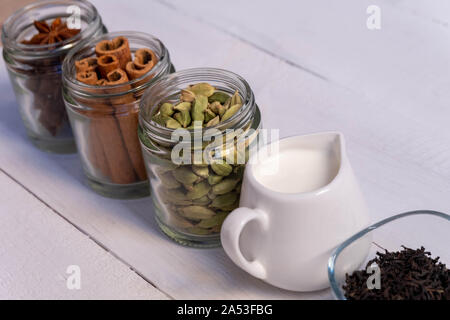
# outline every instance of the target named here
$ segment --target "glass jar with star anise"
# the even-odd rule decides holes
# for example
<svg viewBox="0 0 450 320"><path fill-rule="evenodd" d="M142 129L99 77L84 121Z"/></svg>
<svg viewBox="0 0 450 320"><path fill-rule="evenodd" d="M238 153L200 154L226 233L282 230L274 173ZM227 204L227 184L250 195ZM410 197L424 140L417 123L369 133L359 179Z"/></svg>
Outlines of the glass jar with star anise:
<svg viewBox="0 0 450 320"><path fill-rule="evenodd" d="M20 113L28 135L36 146L43 150L58 153L68 153L77 152L62 95L62 79L61 75L62 63L68 51L83 40L94 37L106 32L102 20L95 7L90 3L84 0L45 0L36 2L17 11L6 20L2 28L3 57L7 66L12 86L15 92Z"/></svg>

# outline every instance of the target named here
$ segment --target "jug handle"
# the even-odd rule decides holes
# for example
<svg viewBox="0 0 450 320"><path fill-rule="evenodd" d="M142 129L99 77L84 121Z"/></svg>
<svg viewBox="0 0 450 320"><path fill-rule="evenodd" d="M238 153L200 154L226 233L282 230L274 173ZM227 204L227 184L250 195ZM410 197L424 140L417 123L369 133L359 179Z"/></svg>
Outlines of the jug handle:
<svg viewBox="0 0 450 320"><path fill-rule="evenodd" d="M268 217L266 213L258 209L252 209L244 207L241 207L236 209L228 215L221 228L221 240L224 250L234 263L253 276L260 279L266 279L266 269L259 260L250 261L245 258L241 251L239 243L241 233L245 226L251 221L258 221L264 230L266 230L268 226Z"/></svg>

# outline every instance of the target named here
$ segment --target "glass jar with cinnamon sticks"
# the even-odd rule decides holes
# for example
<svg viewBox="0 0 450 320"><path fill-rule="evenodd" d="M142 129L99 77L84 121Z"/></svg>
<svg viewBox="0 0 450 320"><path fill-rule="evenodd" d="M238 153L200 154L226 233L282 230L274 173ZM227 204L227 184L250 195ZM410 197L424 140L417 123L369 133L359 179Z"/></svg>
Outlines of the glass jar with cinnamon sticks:
<svg viewBox="0 0 450 320"><path fill-rule="evenodd" d="M222 69L198 68L180 71L162 78L154 83L145 94L141 102L139 134L151 187L151 191L155 212L155 219L163 232L178 243L188 246L201 247L215 247L220 245L220 231L222 223L228 214L239 206L240 193L244 169L249 157L249 153L258 143L261 124L261 115L252 90L247 82L237 74Z"/></svg>
<svg viewBox="0 0 450 320"><path fill-rule="evenodd" d="M168 51L161 41L147 33L129 32L116 32L102 35L81 44L69 53L63 65L63 76L64 98L82 163L89 185L96 191L105 196L116 198L135 198L149 195L148 181L138 136L138 121L139 103L144 92L155 80L174 71Z"/></svg>
<svg viewBox="0 0 450 320"><path fill-rule="evenodd" d="M36 146L47 151L59 153L68 153L77 152L62 96L62 84L61 73L62 63L68 51L83 40L100 35L106 31L101 18L94 6L87 1L65 0L45 0L36 2L17 11L6 20L2 28L3 55L16 96L20 113L28 135Z"/></svg>

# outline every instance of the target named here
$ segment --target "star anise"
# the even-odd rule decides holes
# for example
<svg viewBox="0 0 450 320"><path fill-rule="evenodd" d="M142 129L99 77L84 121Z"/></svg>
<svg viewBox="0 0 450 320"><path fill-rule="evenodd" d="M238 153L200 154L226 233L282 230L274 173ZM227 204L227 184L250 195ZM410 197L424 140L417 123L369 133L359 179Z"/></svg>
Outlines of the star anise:
<svg viewBox="0 0 450 320"><path fill-rule="evenodd" d="M65 40L71 38L76 35L82 30L78 29L72 29L68 28L67 24L62 22L61 18L56 18L49 27L46 21L34 21L34 25L39 33L33 36L30 40L26 40L22 41L23 44L32 45L39 45L52 44L60 42Z"/></svg>

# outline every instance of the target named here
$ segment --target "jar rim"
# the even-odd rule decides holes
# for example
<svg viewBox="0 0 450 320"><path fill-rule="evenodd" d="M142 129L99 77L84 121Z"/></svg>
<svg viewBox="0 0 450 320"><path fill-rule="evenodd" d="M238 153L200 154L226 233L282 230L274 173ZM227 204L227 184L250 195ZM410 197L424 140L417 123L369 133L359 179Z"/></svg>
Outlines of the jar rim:
<svg viewBox="0 0 450 320"><path fill-rule="evenodd" d="M241 76L233 72L224 69L204 67L205 68L195 68L185 69L162 77L153 83L146 91L141 99L139 117L141 126L159 140L164 143L169 143L172 134L176 129L167 128L150 119L154 114L153 112L147 113L145 109L149 107L153 110L163 103L167 96L153 102L152 106L148 106L148 100L153 96L160 95L160 86L164 86L165 83L192 84L203 82L207 82L212 80L226 83L229 85L233 82L240 85L244 92L239 91L244 104L237 113L225 121L208 128L202 128L204 132L207 129L216 129L223 132L227 129L232 129L243 128L250 120L254 118L255 114L259 114L259 108L257 107L254 94L248 82ZM187 129L189 132L194 133L197 129Z"/></svg>
<svg viewBox="0 0 450 320"><path fill-rule="evenodd" d="M119 96L141 91L146 88L161 75L169 71L171 66L170 57L168 50L160 40L154 36L144 32L128 31L117 31L115 32L105 33L87 41L83 41L72 49L64 60L62 68L62 73L63 83L68 86L78 94L76 95L92 98L99 98ZM130 50L133 41L139 41L148 45L155 44L159 47L160 52L157 64L145 74L140 77L121 84L107 86L108 89L117 89L117 93L112 93L104 94L105 87L101 86L91 85L83 83L77 80L75 75L75 62L86 49L95 48L95 44L103 40L110 40L117 37L123 37L127 38L130 44ZM135 85L153 74L153 78L137 86ZM120 90L122 88L125 90Z"/></svg>
<svg viewBox="0 0 450 320"><path fill-rule="evenodd" d="M67 52L84 39L88 38L94 34L98 28L103 26L102 20L95 6L91 3L85 0L42 0L30 4L16 11L8 17L2 27L2 41L5 49L8 53L20 55L23 58L35 58L57 56ZM14 29L20 18L29 13L50 5L59 5L69 7L72 5L81 6L90 13L91 19L86 23L87 27L83 29L76 35L70 38L60 42L52 44L36 45L28 45L17 41L14 33ZM69 14L65 12L65 17ZM53 18L49 17L44 20ZM33 23L32 21L27 27Z"/></svg>

